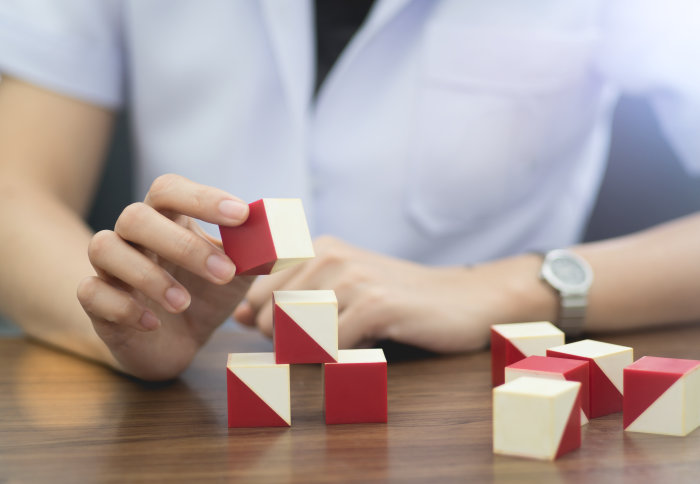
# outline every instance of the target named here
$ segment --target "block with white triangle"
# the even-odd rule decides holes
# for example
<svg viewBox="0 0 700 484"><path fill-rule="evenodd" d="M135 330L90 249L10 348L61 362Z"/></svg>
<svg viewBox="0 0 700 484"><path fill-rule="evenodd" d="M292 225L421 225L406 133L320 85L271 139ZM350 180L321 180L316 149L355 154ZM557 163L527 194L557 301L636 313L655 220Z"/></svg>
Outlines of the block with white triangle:
<svg viewBox="0 0 700 484"><path fill-rule="evenodd" d="M551 357L535 356L530 356L504 368L505 370L505 381L508 382L523 376L545 378L559 380L576 381L581 383L581 425L587 424L589 420L588 415L590 413L589 406L589 365L587 361Z"/></svg>
<svg viewBox="0 0 700 484"><path fill-rule="evenodd" d="M339 351L338 361L334 363L327 363L323 365L325 419L327 424L369 423L387 422L388 405L387 398L387 363L382 349L350 349Z"/></svg>
<svg viewBox="0 0 700 484"><path fill-rule="evenodd" d="M645 356L624 369L624 389L623 426L626 431L630 431L680 436L685 436L700 426L700 361L694 360L653 357Z"/></svg>
<svg viewBox="0 0 700 484"><path fill-rule="evenodd" d="M227 383L228 427L258 427L291 426L290 386L289 365L276 364L273 353L233 353L228 355L227 368Z"/></svg>
<svg viewBox="0 0 700 484"><path fill-rule="evenodd" d="M504 383L504 371L505 367L526 357L534 355L545 356L547 348L564 344L564 333L550 322L532 322L528 323L498 324L491 327L492 386L496 386Z"/></svg>
<svg viewBox="0 0 700 484"><path fill-rule="evenodd" d="M580 341L548 349L547 356L589 361L589 406L590 410L589 418L595 418L622 411L623 407L623 369L633 362L633 349L629 347L591 340Z"/></svg>
<svg viewBox="0 0 700 484"><path fill-rule="evenodd" d="M249 216L245 223L235 227L219 226L224 251L234 263L237 275L259 275L268 274L282 270L314 257L314 252L311 238L301 200L297 199L279 199L265 198L249 204Z"/></svg>
<svg viewBox="0 0 700 484"><path fill-rule="evenodd" d="M301 290L297 291L273 291L273 332L274 350L277 363L290 363L295 364L336 362L338 357L338 305L335 292L331 290Z"/></svg>
<svg viewBox="0 0 700 484"><path fill-rule="evenodd" d="M581 440L580 407L580 382L539 378L523 376L493 389L493 453L547 460L553 460L564 454L580 447Z"/></svg>

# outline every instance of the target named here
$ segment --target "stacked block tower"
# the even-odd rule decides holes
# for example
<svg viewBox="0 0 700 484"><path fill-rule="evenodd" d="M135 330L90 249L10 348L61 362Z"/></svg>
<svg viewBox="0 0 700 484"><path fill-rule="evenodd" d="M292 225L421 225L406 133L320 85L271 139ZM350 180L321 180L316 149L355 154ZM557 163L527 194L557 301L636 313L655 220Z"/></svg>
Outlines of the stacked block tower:
<svg viewBox="0 0 700 484"><path fill-rule="evenodd" d="M273 330L274 352L229 354L227 368L228 427L291 426L290 383L289 364L323 364L325 420L327 424L374 422L387 422L387 364L382 349L338 350L338 303L334 292L329 290L273 291ZM250 215L246 223L237 227L220 227L224 250L236 265L239 274L266 274L287 268L314 257L313 248L301 201L297 199L262 199L249 205Z"/></svg>

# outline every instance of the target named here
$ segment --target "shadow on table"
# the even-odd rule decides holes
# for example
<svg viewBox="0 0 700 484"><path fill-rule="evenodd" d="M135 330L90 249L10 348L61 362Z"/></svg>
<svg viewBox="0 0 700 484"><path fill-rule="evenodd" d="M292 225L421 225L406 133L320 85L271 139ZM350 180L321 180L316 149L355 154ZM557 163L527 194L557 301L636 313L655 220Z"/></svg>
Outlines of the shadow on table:
<svg viewBox="0 0 700 484"><path fill-rule="evenodd" d="M394 362L418 360L433 358L440 354L428 350L390 340L383 340L378 342L376 346L383 349L386 357L389 362Z"/></svg>

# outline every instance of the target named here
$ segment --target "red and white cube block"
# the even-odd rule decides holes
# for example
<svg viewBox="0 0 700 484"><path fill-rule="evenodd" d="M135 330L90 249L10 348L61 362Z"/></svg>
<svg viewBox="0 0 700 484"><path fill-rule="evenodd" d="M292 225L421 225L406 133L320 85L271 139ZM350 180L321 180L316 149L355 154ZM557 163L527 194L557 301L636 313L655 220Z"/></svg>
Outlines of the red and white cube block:
<svg viewBox="0 0 700 484"><path fill-rule="evenodd" d="M576 381L581 383L581 425L587 424L589 420L588 416L590 412L589 405L589 365L587 361L551 357L535 356L530 356L515 363L505 368L505 381L509 382L523 376L545 378L559 380Z"/></svg>
<svg viewBox="0 0 700 484"><path fill-rule="evenodd" d="M492 386L497 386L504 383L504 371L505 367L531 355L545 356L547 348L564 344L564 333L550 322L531 322L527 323L499 324L491 327Z"/></svg>
<svg viewBox="0 0 700 484"><path fill-rule="evenodd" d="M290 378L289 365L276 364L273 353L233 353L228 355L227 374L228 427L285 427L291 425L290 386Z"/></svg>
<svg viewBox="0 0 700 484"><path fill-rule="evenodd" d="M290 363L294 364L335 362L338 358L338 305L335 292L331 290L301 290L297 291L273 291L273 328L274 350L277 363Z"/></svg>
<svg viewBox="0 0 700 484"><path fill-rule="evenodd" d="M685 436L700 426L700 361L696 360L677 359L645 356L624 369L624 398L623 425L625 430L630 431L681 436Z"/></svg>
<svg viewBox="0 0 700 484"><path fill-rule="evenodd" d="M387 422L387 363L383 351L379 349L352 349L350 350L340 350L337 363L324 363L324 385L325 419L327 424L368 423L379 422Z"/></svg>
<svg viewBox="0 0 700 484"><path fill-rule="evenodd" d="M311 238L301 200L297 199L279 199L265 198L249 204L249 217L242 225L233 227L220 226L223 249L235 264L237 275L262 275L279 271L314 257L314 252Z"/></svg>
<svg viewBox="0 0 700 484"><path fill-rule="evenodd" d="M547 356L587 361L589 362L589 406L590 410L589 418L595 418L622 411L623 407L623 369L633 362L633 349L629 347L591 340L580 341L548 349Z"/></svg>
<svg viewBox="0 0 700 484"><path fill-rule="evenodd" d="M577 382L524 376L495 388L493 392L493 453L547 460L553 460L564 454L580 447L581 439L580 408L580 392L581 384Z"/></svg>

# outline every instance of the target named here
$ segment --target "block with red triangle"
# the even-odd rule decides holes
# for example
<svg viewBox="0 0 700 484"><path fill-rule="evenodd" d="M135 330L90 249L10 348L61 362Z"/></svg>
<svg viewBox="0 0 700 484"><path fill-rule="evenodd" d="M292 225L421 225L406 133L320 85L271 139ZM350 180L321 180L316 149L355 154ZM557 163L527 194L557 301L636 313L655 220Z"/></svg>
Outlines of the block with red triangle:
<svg viewBox="0 0 700 484"><path fill-rule="evenodd" d="M538 356L534 355L521 360L505 368L505 381L508 382L524 376L554 379L559 380L576 381L581 383L581 425L588 423L590 411L589 406L589 363L586 361L561 358Z"/></svg>
<svg viewBox="0 0 700 484"><path fill-rule="evenodd" d="M287 427L291 425L290 387L289 365L276 364L273 353L238 353L228 355L227 374L228 427Z"/></svg>
<svg viewBox="0 0 700 484"><path fill-rule="evenodd" d="M623 426L626 431L630 431L681 436L685 436L700 426L700 361L696 360L677 359L645 356L624 369L624 387Z"/></svg>
<svg viewBox="0 0 700 484"><path fill-rule="evenodd" d="M281 199L265 198L249 204L249 217L243 225L232 227L220 226L223 249L235 264L237 275L258 275L276 272L314 257L314 251L301 200L297 199Z"/></svg>
<svg viewBox="0 0 700 484"><path fill-rule="evenodd" d="M493 453L547 460L553 460L579 447L581 442L580 405L581 382L523 376L493 389Z"/></svg>
<svg viewBox="0 0 700 484"><path fill-rule="evenodd" d="M504 383L504 368L526 357L534 355L545 356L547 348L564 344L564 333L550 322L531 322L527 323L499 324L491 326L492 385L496 386Z"/></svg>
<svg viewBox="0 0 700 484"><path fill-rule="evenodd" d="M589 361L589 398L590 418L595 418L622 411L623 407L623 369L633 362L633 349L629 347L591 340L584 340L547 349L547 356Z"/></svg>
<svg viewBox="0 0 700 484"><path fill-rule="evenodd" d="M299 291L273 291L273 334L276 362L297 364L308 363L325 363L338 361L338 305L335 292L331 290L301 290Z"/></svg>
<svg viewBox="0 0 700 484"><path fill-rule="evenodd" d="M349 350L340 350L337 363L324 363L324 387L325 419L327 424L368 423L387 422L387 363L382 349L351 349Z"/></svg>

